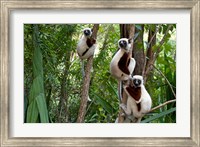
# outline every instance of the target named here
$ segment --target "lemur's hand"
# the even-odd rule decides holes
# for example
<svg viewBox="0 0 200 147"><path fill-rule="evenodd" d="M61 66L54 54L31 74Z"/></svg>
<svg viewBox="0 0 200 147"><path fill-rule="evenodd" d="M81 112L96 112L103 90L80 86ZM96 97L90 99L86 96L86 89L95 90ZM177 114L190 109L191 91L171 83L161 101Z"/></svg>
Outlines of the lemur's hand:
<svg viewBox="0 0 200 147"><path fill-rule="evenodd" d="M123 103L121 103L120 106L123 110L127 109L127 106Z"/></svg>

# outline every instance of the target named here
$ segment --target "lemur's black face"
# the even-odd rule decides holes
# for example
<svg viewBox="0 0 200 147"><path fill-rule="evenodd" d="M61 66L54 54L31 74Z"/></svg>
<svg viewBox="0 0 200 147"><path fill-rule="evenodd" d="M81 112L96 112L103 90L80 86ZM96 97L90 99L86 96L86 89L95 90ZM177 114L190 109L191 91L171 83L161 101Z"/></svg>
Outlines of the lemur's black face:
<svg viewBox="0 0 200 147"><path fill-rule="evenodd" d="M123 40L120 40L119 42L119 46L122 48L126 49L127 45L128 45L127 41Z"/></svg>
<svg viewBox="0 0 200 147"><path fill-rule="evenodd" d="M133 83L135 87L140 87L142 82L140 79L133 79Z"/></svg>
<svg viewBox="0 0 200 147"><path fill-rule="evenodd" d="M84 30L85 37L86 36L90 36L91 35L91 31L88 29Z"/></svg>

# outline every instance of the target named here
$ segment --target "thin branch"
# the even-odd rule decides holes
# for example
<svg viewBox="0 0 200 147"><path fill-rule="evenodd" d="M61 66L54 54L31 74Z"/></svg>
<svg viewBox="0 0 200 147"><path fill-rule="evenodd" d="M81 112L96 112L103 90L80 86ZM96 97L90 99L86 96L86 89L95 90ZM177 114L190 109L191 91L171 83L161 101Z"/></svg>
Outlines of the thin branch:
<svg viewBox="0 0 200 147"><path fill-rule="evenodd" d="M146 53L144 59L144 64L142 74L143 78L144 77L146 64L147 62L147 58ZM145 84L145 83L144 82L144 84Z"/></svg>
<svg viewBox="0 0 200 147"><path fill-rule="evenodd" d="M171 90L175 98L176 98L176 95L174 91L172 86L166 77L155 65L151 64L150 65L152 66L164 77L170 87Z"/></svg>
<svg viewBox="0 0 200 147"><path fill-rule="evenodd" d="M154 34L151 38L147 46L148 49L150 45L156 35L159 30L159 26L160 27L159 25L156 29L155 33Z"/></svg>
<svg viewBox="0 0 200 147"><path fill-rule="evenodd" d="M176 102L176 99L171 100L167 101L166 102L155 107L151 109L148 113L149 113L156 110L157 109L158 109L166 105L171 103Z"/></svg>

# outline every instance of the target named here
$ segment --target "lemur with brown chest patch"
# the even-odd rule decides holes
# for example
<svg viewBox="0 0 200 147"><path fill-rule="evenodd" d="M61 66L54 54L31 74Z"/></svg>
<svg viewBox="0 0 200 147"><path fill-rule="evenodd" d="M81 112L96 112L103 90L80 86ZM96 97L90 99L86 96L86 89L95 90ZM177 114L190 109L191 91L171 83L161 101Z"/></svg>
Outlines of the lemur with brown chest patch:
<svg viewBox="0 0 200 147"><path fill-rule="evenodd" d="M82 73L83 77L85 76L84 65L84 61L82 60L86 59L90 58L89 57L94 55L95 49L97 48L96 39L95 39L91 37L92 35L92 29L90 28L86 28L83 30L83 34L81 38L78 43L77 48L77 52L81 60L82 68Z"/></svg>
<svg viewBox="0 0 200 147"><path fill-rule="evenodd" d="M87 59L94 54L95 49L97 48L96 39L95 39L91 37L92 33L92 29L88 28L86 28L83 30L83 34L81 38L78 43L77 48L77 52L80 58L83 59Z"/></svg>
<svg viewBox="0 0 200 147"><path fill-rule="evenodd" d="M143 77L139 75L136 75L131 78L127 85L124 86L124 89L128 96L127 105L123 104L124 103L120 104L120 106L124 111L127 115L131 115L131 113L134 117L135 122L140 123L141 120L144 115L149 112L151 108L152 102L151 98L149 94L146 90L145 86L143 84Z"/></svg>
<svg viewBox="0 0 200 147"><path fill-rule="evenodd" d="M118 45L119 49L112 59L110 65L110 71L113 76L117 79L121 81L128 80L133 72L136 64L135 59L130 56L131 45L130 43L131 40L126 38L122 38L118 41Z"/></svg>

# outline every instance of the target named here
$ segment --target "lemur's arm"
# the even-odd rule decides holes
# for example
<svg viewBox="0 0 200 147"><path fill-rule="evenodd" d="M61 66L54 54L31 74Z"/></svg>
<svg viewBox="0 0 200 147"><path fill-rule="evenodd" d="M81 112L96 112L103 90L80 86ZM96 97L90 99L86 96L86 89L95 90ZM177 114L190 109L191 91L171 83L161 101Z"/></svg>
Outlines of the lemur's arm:
<svg viewBox="0 0 200 147"><path fill-rule="evenodd" d="M130 72L128 68L129 63L130 61L130 57L129 59L128 53L124 53L120 60L119 59L118 65L119 69L123 72L128 75L130 74Z"/></svg>
<svg viewBox="0 0 200 147"><path fill-rule="evenodd" d="M86 42L86 43L89 48L93 46L93 44L97 43L96 42L96 39L95 39L91 37L92 38L88 38Z"/></svg>

